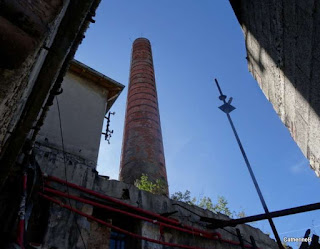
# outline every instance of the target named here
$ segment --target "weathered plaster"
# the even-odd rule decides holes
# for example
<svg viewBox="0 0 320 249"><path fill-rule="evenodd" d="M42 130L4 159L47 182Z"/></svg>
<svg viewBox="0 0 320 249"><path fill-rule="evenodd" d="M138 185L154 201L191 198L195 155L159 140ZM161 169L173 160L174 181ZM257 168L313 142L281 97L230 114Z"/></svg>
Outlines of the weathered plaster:
<svg viewBox="0 0 320 249"><path fill-rule="evenodd" d="M96 163L98 155L100 141L103 122L106 107L108 92L106 89L95 85L88 81L72 73L67 73L62 84L63 93L57 96L59 103L64 141L66 152L88 159ZM56 148L61 148L61 139L60 132L59 117L56 100L55 100L47 115L45 122L40 131L37 141L48 144Z"/></svg>

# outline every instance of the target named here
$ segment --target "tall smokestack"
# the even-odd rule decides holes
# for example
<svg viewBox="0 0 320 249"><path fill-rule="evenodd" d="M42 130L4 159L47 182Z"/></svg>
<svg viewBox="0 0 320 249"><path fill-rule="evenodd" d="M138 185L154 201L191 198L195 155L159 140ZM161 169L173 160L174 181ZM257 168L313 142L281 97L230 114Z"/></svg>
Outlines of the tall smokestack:
<svg viewBox="0 0 320 249"><path fill-rule="evenodd" d="M120 180L132 184L144 174L148 175L149 180L154 182L158 179L162 180L166 185L165 191L168 196L167 178L163 146L157 95L150 41L144 38L138 38L133 43L130 74L130 79L127 100L125 123L120 168Z"/></svg>

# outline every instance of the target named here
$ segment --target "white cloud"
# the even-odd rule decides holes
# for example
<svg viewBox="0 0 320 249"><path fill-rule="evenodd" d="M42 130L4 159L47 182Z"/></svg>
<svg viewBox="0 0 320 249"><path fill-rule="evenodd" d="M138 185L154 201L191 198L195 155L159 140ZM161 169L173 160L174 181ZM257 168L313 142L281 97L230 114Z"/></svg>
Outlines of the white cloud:
<svg viewBox="0 0 320 249"><path fill-rule="evenodd" d="M294 174L299 174L303 172L306 172L309 167L308 166L308 161L307 163L306 159L303 159L301 160L290 167L290 171Z"/></svg>

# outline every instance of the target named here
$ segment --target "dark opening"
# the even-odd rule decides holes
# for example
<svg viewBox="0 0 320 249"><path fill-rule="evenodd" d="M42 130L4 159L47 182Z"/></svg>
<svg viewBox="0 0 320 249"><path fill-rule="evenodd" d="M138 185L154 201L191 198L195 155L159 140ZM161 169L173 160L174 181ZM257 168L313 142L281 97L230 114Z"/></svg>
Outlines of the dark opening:
<svg viewBox="0 0 320 249"><path fill-rule="evenodd" d="M107 222L111 220L112 224L113 225L127 231L135 233L139 233L136 231L139 230L139 226L140 222L139 222L135 219L129 217L122 214L117 213L108 211L103 209L94 207L93 212L93 216L99 219ZM110 240L110 244L109 242L110 249L126 249L137 248L137 243L141 243L140 242L135 240L131 237L114 230L111 231Z"/></svg>

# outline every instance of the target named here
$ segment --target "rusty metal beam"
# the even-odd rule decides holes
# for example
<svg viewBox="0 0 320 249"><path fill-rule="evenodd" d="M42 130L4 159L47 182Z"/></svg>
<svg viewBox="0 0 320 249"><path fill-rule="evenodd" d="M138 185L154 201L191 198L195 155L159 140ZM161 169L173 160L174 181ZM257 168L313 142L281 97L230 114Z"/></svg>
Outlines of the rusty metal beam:
<svg viewBox="0 0 320 249"><path fill-rule="evenodd" d="M207 225L208 228L216 229L217 228L221 228L229 226L234 226L251 222L256 221L268 219L268 217L275 218L289 215L312 211L320 209L320 202L318 203L317 203L290 208L277 211L269 212L269 214L262 214L236 219L227 220L223 220L205 217L201 217L200 220L205 222L209 222L213 224Z"/></svg>

